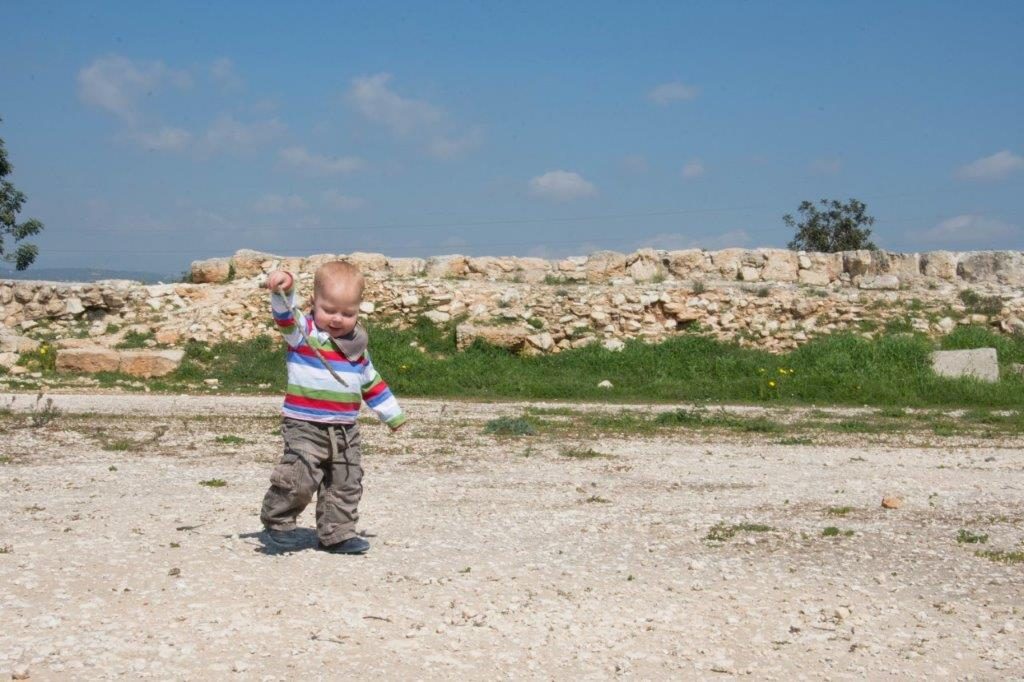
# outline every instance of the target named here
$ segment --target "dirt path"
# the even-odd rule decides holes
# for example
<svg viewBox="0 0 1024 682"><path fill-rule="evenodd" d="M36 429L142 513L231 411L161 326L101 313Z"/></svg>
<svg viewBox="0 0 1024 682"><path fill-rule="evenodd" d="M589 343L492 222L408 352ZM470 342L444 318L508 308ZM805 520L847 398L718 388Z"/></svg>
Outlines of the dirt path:
<svg viewBox="0 0 1024 682"><path fill-rule="evenodd" d="M983 446L942 442L913 448L885 438L825 437L812 445L781 445L777 436L676 430L647 433L577 431L571 426L517 439L485 434L486 420L521 413L525 405L404 401L414 420L395 437L371 423L365 426L367 476L361 523L374 547L364 558L335 557L311 549L287 555L267 554L261 540L257 509L280 446L275 415L279 399L134 395L52 396L63 413L37 426L27 417L36 397L18 395L0 421L0 672L29 673L32 679L445 679L688 678L748 676L752 679L931 677L954 679L1020 679L1024 668L1024 563L1011 561L1024 549L1024 449L1019 441L995 439ZM881 509L883 494L903 497L901 509ZM573 405L573 410L615 412L615 408ZM299 522L312 528L312 509Z"/></svg>

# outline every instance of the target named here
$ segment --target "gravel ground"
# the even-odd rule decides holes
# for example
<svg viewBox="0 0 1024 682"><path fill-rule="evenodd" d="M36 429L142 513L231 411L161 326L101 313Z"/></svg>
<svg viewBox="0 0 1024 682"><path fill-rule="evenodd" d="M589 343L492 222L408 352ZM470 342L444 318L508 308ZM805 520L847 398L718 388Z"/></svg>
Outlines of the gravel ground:
<svg viewBox="0 0 1024 682"><path fill-rule="evenodd" d="M372 423L364 427L366 482L361 526L373 546L364 557L337 557L309 549L286 555L264 547L257 511L279 448L277 398L102 395L53 395L61 415L37 426L28 417L36 396L0 396L9 411L0 418L0 672L34 679L207 679L270 680L358 678L680 679L745 676L755 679L1024 679L1024 563L993 561L976 551L1024 551L1024 447L1019 438L971 445L950 438L911 447L886 437L828 436L823 445L780 445L777 436L674 430L656 434L552 434L502 439L483 433L488 418L520 414L525 404L403 401L413 420L397 436ZM988 536L986 543L957 542L961 529ZM887 494L904 500L897 510L879 506ZM314 525L311 508L299 520L306 529ZM615 410L606 406L572 405L574 410Z"/></svg>

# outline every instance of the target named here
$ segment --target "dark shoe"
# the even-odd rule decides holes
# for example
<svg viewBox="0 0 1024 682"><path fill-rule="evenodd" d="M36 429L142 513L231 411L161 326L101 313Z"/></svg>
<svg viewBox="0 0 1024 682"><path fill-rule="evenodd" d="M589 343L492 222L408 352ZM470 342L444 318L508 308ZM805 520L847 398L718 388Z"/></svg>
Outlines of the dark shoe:
<svg viewBox="0 0 1024 682"><path fill-rule="evenodd" d="M294 551L307 547L308 545L299 529L295 529L288 531L283 531L267 529L266 532L270 546L279 551Z"/></svg>
<svg viewBox="0 0 1024 682"><path fill-rule="evenodd" d="M370 543L360 537L353 537L341 542L329 545L320 544L318 548L322 551L337 554L346 554L355 555L365 553L370 547Z"/></svg>

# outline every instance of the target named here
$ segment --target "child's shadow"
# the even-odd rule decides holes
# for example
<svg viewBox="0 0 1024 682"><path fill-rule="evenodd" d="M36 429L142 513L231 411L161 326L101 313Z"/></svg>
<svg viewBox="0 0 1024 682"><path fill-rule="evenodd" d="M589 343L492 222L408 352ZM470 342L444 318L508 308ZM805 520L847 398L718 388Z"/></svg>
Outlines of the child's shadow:
<svg viewBox="0 0 1024 682"><path fill-rule="evenodd" d="M260 544L255 548L257 552L267 555L279 555L314 549L318 546L318 538L315 530L308 528L298 528L290 533L295 540L295 546L283 547L272 540L266 530L240 534L239 537L245 539L254 539Z"/></svg>

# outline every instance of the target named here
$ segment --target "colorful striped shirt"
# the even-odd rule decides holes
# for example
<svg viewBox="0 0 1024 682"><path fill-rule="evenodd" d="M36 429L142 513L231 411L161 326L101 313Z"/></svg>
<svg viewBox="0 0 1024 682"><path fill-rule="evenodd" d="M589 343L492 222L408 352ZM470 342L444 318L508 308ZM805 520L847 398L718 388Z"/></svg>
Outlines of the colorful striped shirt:
<svg viewBox="0 0 1024 682"><path fill-rule="evenodd" d="M332 341L330 335L316 327L313 319L301 313L294 314L294 290L288 290L283 297L275 291L271 295L271 309L277 327L284 337L288 347L286 359L288 382L282 410L284 416L307 421L325 423L352 424L356 422L363 401L385 423L392 429L398 428L407 419L391 391L374 367L366 350L357 358L346 357ZM342 385L324 365L302 335L303 328L306 335L330 366L349 386Z"/></svg>

